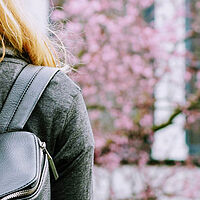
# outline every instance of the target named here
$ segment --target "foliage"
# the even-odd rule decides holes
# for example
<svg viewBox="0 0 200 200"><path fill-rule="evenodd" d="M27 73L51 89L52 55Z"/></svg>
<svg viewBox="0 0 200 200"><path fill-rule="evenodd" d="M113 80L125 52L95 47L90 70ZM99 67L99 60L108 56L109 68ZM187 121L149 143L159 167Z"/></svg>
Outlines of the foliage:
<svg viewBox="0 0 200 200"><path fill-rule="evenodd" d="M72 74L73 79L80 84L87 105L96 141L95 158L96 165L102 165L110 169L115 169L119 164L136 163L142 174L145 172L144 167L150 158L151 145L153 141L153 136L155 132L172 124L175 118L183 112L186 117L186 128L194 129L198 132L199 126L194 122L199 118L200 98L199 90L200 86L199 38L200 28L200 0L193 0L191 6L186 13L183 8L179 8L176 13L166 24L162 29L157 29L156 25L153 20L153 0L75 0L55 0L56 4L64 8L58 7L52 14L52 21L56 22L61 30L58 35L64 43L67 49L76 56L69 56L69 61L78 72ZM159 81L171 70L169 66L170 60L175 57L184 57L186 60L185 82L187 83L187 97L184 104L176 104L175 108L168 120L161 124L154 124L154 107L155 103L154 90ZM158 188L154 188L151 181L146 181L146 189L138 199L158 199L155 191L162 190L162 184L158 185ZM180 36L177 26L179 17L186 17L187 32L185 37ZM177 47L179 43L184 41L186 42L187 52L181 52ZM183 195L193 198L195 193L189 188ZM172 44L167 52L162 41ZM170 181L167 176L164 182ZM148 173L143 177L148 179ZM175 175L170 175L169 178L173 177ZM77 57L78 61L73 58Z"/></svg>
<svg viewBox="0 0 200 200"><path fill-rule="evenodd" d="M174 48L167 52L161 45L163 41L167 41L175 46L183 40L187 41L199 34L199 18L188 13L183 12L182 8L178 9L175 17L173 15L167 26L164 27L162 31L157 29L153 21L148 21L147 9L151 8L153 4L153 0L100 0L96 0L92 1L88 0L68 0L66 1L57 1L58 5L63 5L63 10L59 7L52 13L52 20L55 22L61 22L62 30L58 35L62 40L66 46L80 61L73 64L78 73L72 76L81 86L89 112L96 140L95 162L111 168L117 167L120 163L130 163L145 164L149 159L150 151L154 132L163 128L173 123L174 118L181 113L185 113L188 119L188 127L199 115L199 95L197 91L191 93L184 105L178 105L167 122L160 125L154 125L153 113L155 100L154 93L154 89L156 85L163 76L170 71L169 64L170 57L187 57L189 67L186 73L186 81L191 81L195 76L195 87L200 88L200 74L199 70L196 66L199 62L197 58L199 54L184 53ZM192 18L192 31L189 30L185 38L180 37L176 25L176 20L186 14L188 18ZM195 9L199 9L199 0L195 5Z"/></svg>

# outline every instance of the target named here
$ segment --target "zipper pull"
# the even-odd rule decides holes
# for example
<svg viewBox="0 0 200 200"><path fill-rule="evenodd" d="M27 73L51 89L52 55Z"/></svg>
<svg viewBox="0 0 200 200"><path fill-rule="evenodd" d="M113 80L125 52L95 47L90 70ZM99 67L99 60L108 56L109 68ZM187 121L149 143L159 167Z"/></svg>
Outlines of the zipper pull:
<svg viewBox="0 0 200 200"><path fill-rule="evenodd" d="M59 177L59 176L54 163L53 159L46 148L46 143L45 142L41 142L41 147L43 150L47 155L50 166L55 179L56 181Z"/></svg>

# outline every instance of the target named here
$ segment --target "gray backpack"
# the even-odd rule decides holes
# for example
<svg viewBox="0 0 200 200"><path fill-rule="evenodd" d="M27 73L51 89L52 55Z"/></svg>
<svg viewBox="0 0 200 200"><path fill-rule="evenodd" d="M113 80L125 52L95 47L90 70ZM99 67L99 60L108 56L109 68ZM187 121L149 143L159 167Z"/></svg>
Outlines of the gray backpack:
<svg viewBox="0 0 200 200"><path fill-rule="evenodd" d="M48 83L58 70L58 68L27 65L20 73L9 93L0 114L0 188L0 200L16 199L45 200L51 199L50 194L50 186L49 163L56 180L58 176L54 163L46 148L46 145L33 133L22 131L25 124Z"/></svg>

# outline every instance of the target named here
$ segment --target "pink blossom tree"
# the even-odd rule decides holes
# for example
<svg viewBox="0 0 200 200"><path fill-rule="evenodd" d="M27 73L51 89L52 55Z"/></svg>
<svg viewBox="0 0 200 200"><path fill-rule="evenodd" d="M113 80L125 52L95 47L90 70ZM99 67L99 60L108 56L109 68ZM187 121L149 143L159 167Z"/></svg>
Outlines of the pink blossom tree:
<svg viewBox="0 0 200 200"><path fill-rule="evenodd" d="M170 52L165 52L161 46L163 40L171 42L175 44L184 40L188 41L195 37L198 40L200 30L199 23L200 19L198 13L200 9L200 0L195 0L191 8L192 12L188 13L182 12L181 7L176 16L172 17L172 21L177 19L178 15L183 15L192 19L191 25L192 29L187 32L186 38L182 38L176 37L176 27L172 27L170 23L165 31L159 32L154 25L154 21L147 22L145 18L145 10L150 8L154 4L153 0L96 0L92 1L86 0L56 0L55 5L62 6L63 8L58 7L52 14L51 19L63 28L57 33L66 47L75 57L69 56L69 60L77 71L77 72L70 75L80 84L87 106L92 123L96 141L95 160L96 164L103 165L112 169L123 163L135 163L139 166L144 166L149 161L153 134L157 131L173 123L173 120L181 113L185 113L187 120L186 127L190 128L199 116L200 83L199 58L199 47L197 47L195 53L187 52L183 54L179 52L175 49ZM188 60L185 81L191 82L194 78L193 85L195 91L188 95L184 105L178 105L170 117L165 123L158 125L154 125L154 89L159 80L169 71L168 61L172 56L183 57ZM148 194L156 199L155 195L152 190L151 185L147 184L147 190L145 199L148 199ZM159 63L161 60L166 66L159 70Z"/></svg>
<svg viewBox="0 0 200 200"><path fill-rule="evenodd" d="M178 52L175 49L170 52L166 52L161 47L162 41L168 41L175 44L181 41L193 38L198 38L199 26L199 18L197 13L200 8L198 0L194 1L191 7L192 12L188 13L183 12L183 9L177 10L176 16L172 17L171 22L181 15L192 19L191 25L192 29L187 32L186 38L181 38L176 36L176 27L172 26L170 22L165 31L159 32L154 25L154 21L147 22L144 14L146 9L150 8L154 2L153 0L128 0L112 1L108 0L98 1L80 0L74 1L70 0L66 1L57 0L55 5L62 5L63 8L58 7L52 14L52 21L61 23L62 28L58 35L62 40L67 48L74 54L78 61L73 57L71 61L78 73L73 74L73 78L80 84L85 98L91 119L96 140L96 163L106 165L107 162L111 168L121 163L143 163L149 160L150 150L153 139L153 133L173 123L175 117L184 112L188 118L187 123L188 128L199 117L199 95L198 89L200 86L200 73L198 67L198 47L195 54L188 51L186 54ZM195 83L196 91L188 95L185 105L178 105L167 122L156 126L153 122L153 115L155 99L154 96L154 90L155 86L165 73L169 71L168 60L173 56L183 56L189 60L185 79L190 82L195 76ZM159 70L159 61L166 63L166 67ZM109 164L113 162L113 166Z"/></svg>

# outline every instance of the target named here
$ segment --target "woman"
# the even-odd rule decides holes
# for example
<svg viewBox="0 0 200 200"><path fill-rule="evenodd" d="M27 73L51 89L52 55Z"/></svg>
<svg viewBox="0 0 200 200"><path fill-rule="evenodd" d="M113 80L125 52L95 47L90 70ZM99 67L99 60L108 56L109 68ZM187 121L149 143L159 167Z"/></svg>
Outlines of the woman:
<svg viewBox="0 0 200 200"><path fill-rule="evenodd" d="M92 173L93 163L94 143L93 136L84 101L79 87L71 81L67 75L59 71L50 82L39 101L26 124L23 130L35 133L41 140L46 142L47 148L54 160L59 176L58 180L51 179L51 193L52 199L61 200L87 200L92 199ZM0 0L0 43L2 44L0 50L0 108L2 108L8 93L16 78L24 66L30 63L36 65L56 67L61 66L58 57L50 41L34 23L28 13L23 7L20 0Z"/></svg>

